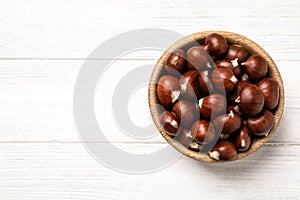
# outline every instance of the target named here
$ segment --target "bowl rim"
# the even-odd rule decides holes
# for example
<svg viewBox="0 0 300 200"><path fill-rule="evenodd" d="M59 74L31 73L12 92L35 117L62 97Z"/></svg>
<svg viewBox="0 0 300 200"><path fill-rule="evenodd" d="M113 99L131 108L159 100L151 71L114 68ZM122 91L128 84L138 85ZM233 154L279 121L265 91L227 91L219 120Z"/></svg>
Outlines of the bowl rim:
<svg viewBox="0 0 300 200"><path fill-rule="evenodd" d="M159 111L157 105L158 103L156 95L156 86L162 69L164 64L170 53L175 49L179 48L183 48L188 45L189 41L203 41L207 35L214 33L222 34L227 40L229 44L238 44L244 46L249 52L251 54L257 53L264 57L268 63L269 67L269 76L277 80L280 89L278 106L274 112L275 119L275 123L273 127L269 132L267 136L257 139L253 139L250 149L245 152L238 152L237 158L233 161L239 160L253 153L259 149L271 138L278 126L280 122L284 109L284 87L282 79L279 71L275 63L270 56L264 49L254 42L246 37L232 32L217 30L209 30L211 31L206 31L194 33L183 38L177 41L168 48L162 55L158 60L156 65L153 70L150 80L148 88L148 101L149 107L151 114L153 120L160 133L169 144L184 155L199 161L210 163L225 163L214 160L206 154L201 153L187 149L179 142L175 140L164 131L162 129L159 123Z"/></svg>

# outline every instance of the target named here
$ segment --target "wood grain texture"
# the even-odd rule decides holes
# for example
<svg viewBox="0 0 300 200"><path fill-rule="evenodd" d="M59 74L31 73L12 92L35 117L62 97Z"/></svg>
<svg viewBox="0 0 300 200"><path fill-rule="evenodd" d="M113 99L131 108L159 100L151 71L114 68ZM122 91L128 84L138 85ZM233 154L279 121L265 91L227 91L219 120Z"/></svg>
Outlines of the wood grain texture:
<svg viewBox="0 0 300 200"><path fill-rule="evenodd" d="M27 144L1 144L0 169L0 199L54 199L58 198L87 200L94 199L152 199L156 198L165 199L206 199L210 198L217 199L285 199L299 199L300 189L297 184L300 180L298 167L300 163L298 154L300 146L266 146L245 159L232 163L227 163L223 165L201 163L182 156L176 163L169 167L153 174L137 175L122 174L105 167L93 159L80 144ZM139 151L139 153L146 153L159 148L164 145L154 144L145 145L137 144L122 144L117 147L127 151ZM168 187L168 193L162 185Z"/></svg>
<svg viewBox="0 0 300 200"><path fill-rule="evenodd" d="M25 0L2 0L0 4L0 176L0 199L10 200L65 199L184 199L300 199L299 185L299 151L300 137L297 133L300 128L298 121L300 114L299 70L300 58L300 17L298 12L300 4L299 0L277 1L268 0L264 1L254 0L250 2L233 0L215 1L194 0L180 1L153 0L149 3L136 0L123 1L119 0L105 1L94 0L86 1L81 0L51 1ZM155 173L144 175L134 175L122 174L104 167L92 158L83 147L74 126L72 112L72 98L74 84L81 65L89 54L100 44L113 36L126 31L141 28L161 28L173 30L186 35L200 31L217 29L235 32L250 38L264 48L274 60L280 70L284 83L286 94L286 108L280 125L268 144L254 154L236 163L226 164L223 167L203 164L184 157L171 166ZM134 153L151 152L166 144L161 135L142 141L128 137L114 128L107 136L110 141ZM115 69L123 69L122 74L137 66L156 62L162 52L142 51L126 56L114 63ZM142 120L134 119L138 122L150 120L147 106L141 105L140 114ZM109 92L112 88L104 87L96 95L103 91ZM97 56L91 60L104 59L114 59ZM110 126L112 121L102 121ZM104 114L109 116L107 109Z"/></svg>
<svg viewBox="0 0 300 200"><path fill-rule="evenodd" d="M84 59L101 43L113 36L129 30L141 28L162 28L177 31L185 35L206 30L225 30L238 33L252 39L264 48L273 58L288 60L299 60L300 31L299 26L299 1L295 0L279 1L266 0L262 3L258 0L251 1L251 6L248 1L227 0L220 2L211 2L203 0L173 1L174 2L154 0L149 4L134 0L124 2L117 0L106 2L94 0L87 2L83 0L65 1L54 0L49 2L41 2L37 0L0 1L0 58L26 58L43 59L56 58L60 59L69 58L79 58ZM142 58L150 58L145 53Z"/></svg>

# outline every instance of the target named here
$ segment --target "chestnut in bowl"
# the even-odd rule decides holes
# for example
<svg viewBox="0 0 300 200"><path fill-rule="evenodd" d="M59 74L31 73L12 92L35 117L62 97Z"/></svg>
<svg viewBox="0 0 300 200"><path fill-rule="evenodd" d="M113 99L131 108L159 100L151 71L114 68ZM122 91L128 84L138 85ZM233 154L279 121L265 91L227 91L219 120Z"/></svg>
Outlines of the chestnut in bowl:
<svg viewBox="0 0 300 200"><path fill-rule="evenodd" d="M150 81L148 93L149 106L153 120L162 135L167 141L172 146L180 152L187 156L197 160L210 163L224 161L232 161L241 159L253 153L263 146L270 138L274 133L280 121L284 107L284 91L283 84L280 73L276 65L268 53L257 44L245 37L231 32L221 31L205 31L190 35L178 41L168 48L159 59L153 71ZM178 95L177 91L181 91L182 83L191 83L192 86L197 85L196 78L183 82L179 83L180 77L175 77L178 81L178 87L175 78L168 86L168 81L162 82L163 89L167 95L172 94L174 98L167 98L162 94L158 99L157 90L157 84L162 76L171 76L166 71L164 66L168 59L173 57L170 53L177 49L184 50L180 54L185 55L186 59L185 66L179 66L185 69L183 74L190 70L197 70L204 78L198 76L199 90L198 112L194 110L194 105L188 106L185 101L190 101L187 97L182 94ZM175 132L172 128L168 134L160 124L160 120L161 112L158 105L160 103L159 99L167 106L167 110L175 113L178 118L182 118L181 114L189 107L192 111L192 115L189 119L185 118L185 125L179 120L178 134L174 136L170 132ZM211 94L220 94L226 96L225 107L240 108L239 112L234 109L228 113L227 108L224 108L224 113L219 113L213 117L210 116L204 100ZM215 145L207 152L198 151L191 147L194 144L201 146L205 135L211 135L207 139L215 137L215 140L210 140ZM234 71L233 72L237 81L228 73L222 72L220 76L214 75L214 81L212 78L212 72L217 66L211 62L219 62L220 65ZM253 100L257 94L260 98L255 101L256 109L250 108L253 101L248 99L247 94L254 95ZM205 133L208 123L215 125L214 129L215 133L209 134ZM223 83L227 82L227 91L217 92L219 83ZM224 131L230 134L230 138L223 140L219 139L220 131ZM169 128L169 120L173 124L173 119L166 118L165 128ZM211 56L209 60L202 54L204 49ZM232 120L239 122L237 126L233 127L229 126ZM220 128L223 122L227 122L225 128ZM243 109L243 105L248 105L247 109ZM178 63L170 62L177 64L174 68L179 67ZM204 114L204 118L201 114L201 108ZM241 92L243 97L236 100L240 96ZM259 123L264 123L264 126L260 126ZM207 85L202 87L202 82ZM273 84L274 80L278 84ZM194 116L199 114L198 118ZM270 98L275 95L274 99Z"/></svg>

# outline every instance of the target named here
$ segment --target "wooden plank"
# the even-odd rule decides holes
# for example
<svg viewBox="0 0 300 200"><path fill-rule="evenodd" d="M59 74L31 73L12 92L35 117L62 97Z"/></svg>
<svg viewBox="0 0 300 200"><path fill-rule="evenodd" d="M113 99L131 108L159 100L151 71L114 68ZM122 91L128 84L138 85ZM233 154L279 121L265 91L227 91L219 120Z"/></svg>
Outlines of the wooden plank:
<svg viewBox="0 0 300 200"><path fill-rule="evenodd" d="M0 63L0 89L1 93L0 104L0 119L1 123L0 130L0 142L12 141L19 142L33 141L52 142L76 142L80 141L74 125L73 116L73 93L75 81L80 68L83 62L76 60L16 60L2 61ZM117 60L107 72L103 79L103 83L98 88L96 95L96 113L105 129L109 140L114 142L127 141L135 142L141 140L132 138L119 131L113 120L111 113L111 96L116 84L123 75L139 66L153 63L153 61L137 60ZM300 73L300 69L296 67L300 62L292 62L282 61L278 65L284 79L286 95L286 109L280 127L271 141L277 143L300 143L300 138L298 132L300 126L297 122L300 110L299 103L300 97L298 73ZM133 121L142 126L148 125L152 122L147 103L147 87L145 86L133 99L135 104L132 108L130 113ZM158 135L146 141L149 142L163 142L165 141ZM102 118L103 115L108 117Z"/></svg>
<svg viewBox="0 0 300 200"><path fill-rule="evenodd" d="M298 60L300 39L299 34L299 1L295 0L283 1L277 1L267 0L262 2L258 0L251 1L251 7L248 2L234 1L211 2L202 0L191 0L184 2L177 0L172 2L167 1L153 0L149 5L136 0L132 0L124 2L117 0L103 2L103 1L92 0L87 4L84 0L64 1L55 0L48 2L43 2L36 0L28 1L16 0L14 1L0 1L0 58L31 58L35 59L64 58L77 58L84 59L100 44L113 36L129 30L143 28L162 28L177 31L185 35L204 30L211 30L218 29L231 31L245 35L264 47L275 59L284 60ZM143 54L141 58L150 58L148 54ZM100 54L97 58L103 58Z"/></svg>
<svg viewBox="0 0 300 200"><path fill-rule="evenodd" d="M27 144L0 144L0 177L1 199L57 199L61 198L68 199L155 199L196 199L236 199L300 199L300 189L299 185L300 177L298 166L300 165L299 146L266 146L251 156L237 162L222 164L205 164L183 157L169 167L163 169L152 174L134 175L119 173L104 166L93 159L80 144ZM163 147L159 144L122 144L117 147L124 150L137 153L146 153Z"/></svg>

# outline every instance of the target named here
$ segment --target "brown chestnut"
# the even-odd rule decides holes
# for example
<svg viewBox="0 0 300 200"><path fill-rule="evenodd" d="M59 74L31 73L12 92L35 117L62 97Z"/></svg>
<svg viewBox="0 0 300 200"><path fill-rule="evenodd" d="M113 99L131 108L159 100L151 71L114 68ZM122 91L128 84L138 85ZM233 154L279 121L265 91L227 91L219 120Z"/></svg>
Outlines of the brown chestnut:
<svg viewBox="0 0 300 200"><path fill-rule="evenodd" d="M238 152L242 152L247 151L250 147L251 143L251 139L250 134L247 127L246 126L242 126L242 127L239 132L235 135L234 142L236 148Z"/></svg>
<svg viewBox="0 0 300 200"><path fill-rule="evenodd" d="M275 79L271 78L263 78L258 84L258 86L262 92L265 98L265 107L271 110L275 108L278 104L279 100L279 85L277 81Z"/></svg>
<svg viewBox="0 0 300 200"><path fill-rule="evenodd" d="M225 67L230 69L238 79L242 76L243 72L242 68L240 67L238 63L237 64L233 61L225 60L219 60L215 63L216 67Z"/></svg>
<svg viewBox="0 0 300 200"><path fill-rule="evenodd" d="M228 94L232 92L235 88L238 81L238 79L234 76L233 72L229 69L224 67L217 67L219 68L215 68L212 72L212 80L216 89L220 91L223 91L225 88L225 92Z"/></svg>
<svg viewBox="0 0 300 200"><path fill-rule="evenodd" d="M194 138L195 141L200 144L204 144L211 143L215 138L215 132L212 124L209 122L205 120L199 120L195 122L194 122L191 129L191 133Z"/></svg>
<svg viewBox="0 0 300 200"><path fill-rule="evenodd" d="M231 161L236 159L237 157L237 151L235 147L231 142L227 141L219 141L213 148L209 153L209 156L214 159L220 161Z"/></svg>
<svg viewBox="0 0 300 200"><path fill-rule="evenodd" d="M157 85L157 92L156 90L158 100L162 106L163 105L166 108L171 108L171 107L178 99L180 95L180 91L178 79L174 77L169 75L165 75L160 78Z"/></svg>
<svg viewBox="0 0 300 200"><path fill-rule="evenodd" d="M196 101L200 98L201 92L200 94L200 89L198 81L199 73L197 70L191 70L183 74L179 80L180 87L182 96L187 99L193 100Z"/></svg>
<svg viewBox="0 0 300 200"><path fill-rule="evenodd" d="M160 116L160 123L163 128L169 135L174 136L176 135L179 128L179 123L177 117L175 113L170 111L164 111Z"/></svg>
<svg viewBox="0 0 300 200"><path fill-rule="evenodd" d="M265 77L268 71L268 64L266 60L260 55L256 54L252 54L245 62L240 65L243 65L245 68L245 70L249 77L252 81L257 82L261 80L261 79Z"/></svg>
<svg viewBox="0 0 300 200"><path fill-rule="evenodd" d="M166 71L170 74L174 76L178 76L180 72L181 75L186 69L185 56L185 55L184 51L181 49L175 49L173 52L172 51L166 61L165 66L164 66Z"/></svg>
<svg viewBox="0 0 300 200"><path fill-rule="evenodd" d="M248 84L241 90L240 94L235 101L239 104L242 110L246 115L250 116L254 116L261 112L262 108L263 110L264 102L264 98L263 94L259 88L255 85L253 84Z"/></svg>
<svg viewBox="0 0 300 200"><path fill-rule="evenodd" d="M227 50L228 46L228 44L226 38L221 35L217 33L213 33L209 35L208 35L205 40L204 44L202 45L205 50L210 54L218 56L221 56L225 54Z"/></svg>
<svg viewBox="0 0 300 200"><path fill-rule="evenodd" d="M226 57L227 60L231 60L231 61L235 60L239 63L243 62L248 58L249 54L245 47L241 46L242 45L232 44L234 45L229 45Z"/></svg>
<svg viewBox="0 0 300 200"><path fill-rule="evenodd" d="M214 89L212 81L208 70L207 70L200 72L199 77L199 85L201 90L206 93L211 93Z"/></svg>
<svg viewBox="0 0 300 200"><path fill-rule="evenodd" d="M238 81L236 85L236 89L235 92L232 93L229 97L229 101L232 103L234 103L236 98L239 96L241 90L248 84L250 84L250 82L248 81Z"/></svg>
<svg viewBox="0 0 300 200"><path fill-rule="evenodd" d="M182 101L179 101L174 105L172 110L174 111L181 125L186 127L189 128L199 117L199 113L197 108L197 104L184 100L180 100Z"/></svg>
<svg viewBox="0 0 300 200"><path fill-rule="evenodd" d="M235 114L232 110L228 113L230 114L223 114L219 116L213 120L213 123L215 130L220 132L224 134L231 134L238 130L241 126L242 125L242 121L241 117L237 114Z"/></svg>
<svg viewBox="0 0 300 200"><path fill-rule="evenodd" d="M190 130L188 129L183 129L183 131L179 133L179 135L174 138L179 141L184 147L189 148L192 143L194 138L193 137Z"/></svg>
<svg viewBox="0 0 300 200"><path fill-rule="evenodd" d="M203 70L207 68L212 68L211 64L210 64L208 55L206 51L200 46L193 46L195 47L191 47L187 52L188 69L192 69Z"/></svg>
<svg viewBox="0 0 300 200"><path fill-rule="evenodd" d="M219 94L211 94L199 100L199 101L200 117L204 117L204 118L209 120L213 117L214 119L214 117L222 112L225 112L226 106L226 99L223 95Z"/></svg>
<svg viewBox="0 0 300 200"><path fill-rule="evenodd" d="M275 118L273 114L271 112L267 110L263 110L259 115L252 117L248 118L247 123L247 125L249 129L251 132L252 133L257 136L267 136L269 132L272 128L273 127L275 122Z"/></svg>

